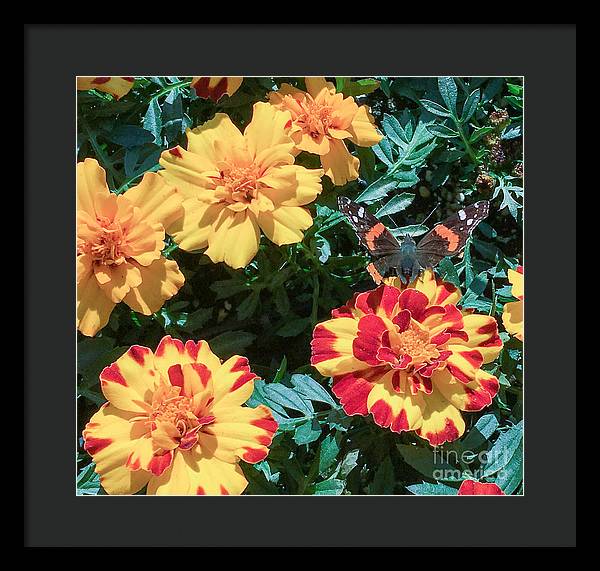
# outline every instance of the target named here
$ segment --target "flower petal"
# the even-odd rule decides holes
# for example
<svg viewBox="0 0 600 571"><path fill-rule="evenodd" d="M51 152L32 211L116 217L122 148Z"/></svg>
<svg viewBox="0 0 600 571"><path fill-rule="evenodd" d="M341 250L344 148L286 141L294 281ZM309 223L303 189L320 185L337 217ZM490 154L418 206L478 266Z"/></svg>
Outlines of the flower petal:
<svg viewBox="0 0 600 571"><path fill-rule="evenodd" d="M77 164L77 210L82 210L91 216L94 222L98 214L114 215L116 211L116 196L111 196L106 181L106 172L95 159L87 158L84 161ZM110 209L109 213L106 209Z"/></svg>
<svg viewBox="0 0 600 571"><path fill-rule="evenodd" d="M254 103L252 120L245 129L244 134L249 152L256 160L256 164L265 169L278 162L285 163L289 162L289 156L294 145L286 130L286 124L292 119L289 112L280 110L266 102ZM282 155L278 161L271 152L272 148L277 148ZM269 160L265 160L268 155Z"/></svg>
<svg viewBox="0 0 600 571"><path fill-rule="evenodd" d="M165 228L169 227L177 218L183 215L183 210L181 206L183 199L183 195L173 186L165 184L165 179L155 173L146 173L141 181L138 185L131 188L123 195L132 205L140 209L141 220L151 225L159 223Z"/></svg>
<svg viewBox="0 0 600 571"><path fill-rule="evenodd" d="M326 175L330 178L334 185L343 185L350 181L357 179L359 175L358 170L360 164L359 159L351 155L344 142L336 139L330 139L330 152L321 156L321 162Z"/></svg>
<svg viewBox="0 0 600 571"><path fill-rule="evenodd" d="M224 407L239 406L246 402L253 392L254 386L254 380L258 377L250 371L247 358L236 355L234 355L222 364L219 368L214 371L213 376L214 406L219 405Z"/></svg>
<svg viewBox="0 0 600 571"><path fill-rule="evenodd" d="M463 328L468 336L468 340L464 344L468 347L476 349L480 352L483 357L483 362L488 363L494 360L499 354L503 345L502 341L498 334L498 328L496 320L490 316L472 314L463 316Z"/></svg>
<svg viewBox="0 0 600 571"><path fill-rule="evenodd" d="M185 251L192 252L205 248L208 243L208 237L212 231L212 227L221 212L224 208L224 204L211 204L205 203L195 198L184 201L182 207L183 213L182 217L169 226L167 230L179 247Z"/></svg>
<svg viewBox="0 0 600 571"><path fill-rule="evenodd" d="M119 77L115 76L105 77L89 77L81 76L77 78L77 90L86 90L95 89L99 91L105 92L110 94L118 100L129 92L133 86L135 81L133 77Z"/></svg>
<svg viewBox="0 0 600 571"><path fill-rule="evenodd" d="M460 411L439 392L435 390L424 398L425 406L423 412L423 417L422 426L415 432L420 436L428 440L431 445L435 446L458 439L464 432L465 428L465 424Z"/></svg>
<svg viewBox="0 0 600 571"><path fill-rule="evenodd" d="M126 262L119 265L94 265L95 276L98 282L100 287L109 298L115 303L120 303L131 289L140 285L142 281L142 275L140 271L140 266Z"/></svg>
<svg viewBox="0 0 600 571"><path fill-rule="evenodd" d="M311 363L323 376L336 376L365 368L365 364L354 357L353 348L353 343L358 331L358 321L352 318L336 318L319 324L315 327L311 344L312 353Z"/></svg>
<svg viewBox="0 0 600 571"><path fill-rule="evenodd" d="M353 301L353 307L363 314L375 314L381 317L392 318L396 311L400 292L397 288L383 284L372 290L358 294Z"/></svg>
<svg viewBox="0 0 600 571"><path fill-rule="evenodd" d="M261 190L261 194L265 195L272 201L275 206L302 206L313 202L322 191L321 178L325 172L321 169L308 169L304 167L296 165L286 165L273 168L268 170L264 177L260 178L260 182L270 187Z"/></svg>
<svg viewBox="0 0 600 571"><path fill-rule="evenodd" d="M370 147L378 143L383 137L381 134L377 133L374 123L373 116L370 114L369 109L366 105L362 105L358 109L352 121L351 125L348 129L352 136L351 140L355 144L362 147Z"/></svg>
<svg viewBox="0 0 600 571"><path fill-rule="evenodd" d="M243 268L252 260L257 253L260 239L260 234L254 214L246 210L239 212L233 212L228 209L223 209L218 218L208 239L209 246L204 253L215 263L223 261L232 268Z"/></svg>
<svg viewBox="0 0 600 571"><path fill-rule="evenodd" d="M443 396L457 408L464 411L478 411L490 405L499 388L498 380L492 375L482 370L477 370L474 376L474 380L467 383L457 382L448 370L440 370L434 372L432 376L432 382L434 383L435 389L441 392Z"/></svg>
<svg viewBox="0 0 600 571"><path fill-rule="evenodd" d="M221 361L211 350L206 341L200 341L196 342L189 340L185 344L178 339L173 339L169 334L161 339L155 351L154 356L155 367L165 379L169 378L168 372L171 367L176 364L183 365L193 363L199 363L205 365L213 372L217 371L221 365Z"/></svg>
<svg viewBox="0 0 600 571"><path fill-rule="evenodd" d="M368 415L368 398L370 393L373 389L378 376L371 370L364 370L362 371L354 371L334 377L332 387L332 391L339 400L346 414L351 415Z"/></svg>
<svg viewBox="0 0 600 571"><path fill-rule="evenodd" d="M424 407L424 398L421 392L414 395L407 391L403 393L399 392L400 388L407 383L405 371L389 371L375 383L368 396L367 405L369 411L378 425L390 429L394 432L399 432L419 429L422 422L422 411Z"/></svg>
<svg viewBox="0 0 600 571"><path fill-rule="evenodd" d="M258 224L267 237L273 242L278 245L291 244L301 242L304 236L303 231L311 227L313 222L311 214L306 208L293 206L279 206L272 211L260 212L258 218Z"/></svg>
<svg viewBox="0 0 600 571"><path fill-rule="evenodd" d="M484 483L471 480L464 480L460 486L457 495L506 495L496 483Z"/></svg>
<svg viewBox="0 0 600 571"><path fill-rule="evenodd" d="M76 306L77 320L77 327L85 336L93 336L108 323L111 314L115 304L106 294L101 288L91 269L91 267L87 270L81 268L82 261L79 261L78 267L77 302Z"/></svg>
<svg viewBox="0 0 600 571"><path fill-rule="evenodd" d="M508 333L515 336L518 340L524 341L524 320L523 313L524 301L517 301L515 302L509 302L504 305L502 319L505 328Z"/></svg>
<svg viewBox="0 0 600 571"><path fill-rule="evenodd" d="M273 419L270 410L262 404L255 408L236 406L226 406L220 404L212 408L217 420L206 427L199 433L199 444L204 455L213 455L220 460L233 463L240 459L253 464L265 459L269 452L269 448L278 425Z"/></svg>
<svg viewBox="0 0 600 571"><path fill-rule="evenodd" d="M324 88L331 94L335 94L335 87L333 83L326 81L324 77L305 77L305 83L308 93L315 99Z"/></svg>
<svg viewBox="0 0 600 571"><path fill-rule="evenodd" d="M145 315L150 315L160 309L166 300L171 298L179 291L185 280L175 261L161 257L147 266L136 265L141 275L141 283L137 286L132 288L122 300L134 310Z"/></svg>
<svg viewBox="0 0 600 571"><path fill-rule="evenodd" d="M140 440L146 433L146 429L139 423L133 423L129 420L136 414L119 410L114 406L106 403L92 417L83 432L84 448L92 457L96 465L96 470L100 475L100 482L105 491L109 494L134 494L145 486L151 475L143 470L133 471L126 465L129 457L139 444Z"/></svg>
<svg viewBox="0 0 600 571"><path fill-rule="evenodd" d="M148 348L138 345L134 345L115 362L104 368L100 374L100 380L102 392L109 402L121 410L139 413L145 413L149 411L152 403L152 396L160 381L160 376L155 369L153 352Z"/></svg>

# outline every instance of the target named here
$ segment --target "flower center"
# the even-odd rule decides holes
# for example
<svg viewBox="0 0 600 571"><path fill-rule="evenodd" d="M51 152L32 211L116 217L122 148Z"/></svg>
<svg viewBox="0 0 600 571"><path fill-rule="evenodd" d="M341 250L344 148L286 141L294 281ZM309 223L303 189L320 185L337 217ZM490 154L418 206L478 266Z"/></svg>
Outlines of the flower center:
<svg viewBox="0 0 600 571"><path fill-rule="evenodd" d="M303 106L304 113L300 114L296 122L302 128L304 132L309 134L313 138L317 138L328 133L328 131L332 124L331 107L311 101Z"/></svg>
<svg viewBox="0 0 600 571"><path fill-rule="evenodd" d="M110 220L106 218L98 218L98 222L101 226L101 230L97 235L93 243L91 244L90 251L93 261L108 265L119 265L125 261L125 257L122 250L125 240L123 230L118 222Z"/></svg>
<svg viewBox="0 0 600 571"><path fill-rule="evenodd" d="M155 408L150 417L152 420L172 424L177 430L180 436L185 435L190 428L194 428L198 424L196 416L191 411L192 403L190 398L183 396L173 396L164 400Z"/></svg>
<svg viewBox="0 0 600 571"><path fill-rule="evenodd" d="M217 186L223 186L225 190L222 194L217 193L218 198L230 203L240 202L246 204L250 204L252 200L257 198L260 183L257 181L260 177L259 169L254 165L244 167L238 166L234 166L225 171L221 171L220 177L217 181Z"/></svg>
<svg viewBox="0 0 600 571"><path fill-rule="evenodd" d="M438 358L440 354L436 346L430 342L430 337L428 332L423 330L413 323L411 323L406 331L394 334L391 338L392 346L395 352L399 355L409 355L412 359L411 364L416 365L426 363Z"/></svg>

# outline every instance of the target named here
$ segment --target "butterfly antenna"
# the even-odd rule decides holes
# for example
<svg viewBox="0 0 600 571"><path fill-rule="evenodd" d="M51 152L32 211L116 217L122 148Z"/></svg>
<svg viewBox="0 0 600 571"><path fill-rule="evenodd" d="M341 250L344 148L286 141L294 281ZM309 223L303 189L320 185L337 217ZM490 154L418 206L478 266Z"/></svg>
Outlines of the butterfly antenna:
<svg viewBox="0 0 600 571"><path fill-rule="evenodd" d="M427 216L420 224L425 224L425 223L433 214L437 209L439 205L436 204L436 205L433 209Z"/></svg>

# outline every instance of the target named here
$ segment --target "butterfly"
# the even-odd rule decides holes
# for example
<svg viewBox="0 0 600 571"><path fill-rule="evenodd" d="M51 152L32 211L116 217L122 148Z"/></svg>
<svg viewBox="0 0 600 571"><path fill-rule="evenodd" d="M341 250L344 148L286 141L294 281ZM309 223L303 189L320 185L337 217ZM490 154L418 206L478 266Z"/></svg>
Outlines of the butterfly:
<svg viewBox="0 0 600 571"><path fill-rule="evenodd" d="M456 255L462 251L468 238L477 226L489 214L489 201L483 200L465 207L452 216L434 226L417 244L410 235L403 235L399 242L388 228L364 207L343 196L338 196L338 207L351 224L361 243L369 252L374 260L366 267L376 284L381 283L386 275L395 274L404 283L409 284L419 275L422 269L435 267L444 257Z"/></svg>

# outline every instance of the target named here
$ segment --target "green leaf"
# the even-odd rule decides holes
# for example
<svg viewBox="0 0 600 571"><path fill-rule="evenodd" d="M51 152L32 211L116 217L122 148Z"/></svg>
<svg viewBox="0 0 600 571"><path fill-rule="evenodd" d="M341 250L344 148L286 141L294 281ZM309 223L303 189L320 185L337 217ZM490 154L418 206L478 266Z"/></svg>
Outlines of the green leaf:
<svg viewBox="0 0 600 571"><path fill-rule="evenodd" d="M455 130L450 128L443 124L431 124L427 126L428 131L434 135L444 138L454 138L459 136L459 133Z"/></svg>
<svg viewBox="0 0 600 571"><path fill-rule="evenodd" d="M373 481L369 486L369 494L393 494L395 483L395 478L393 465L388 455L377 469Z"/></svg>
<svg viewBox="0 0 600 571"><path fill-rule="evenodd" d="M303 413L306 415L311 415L315 412L309 399L303 399L299 394L290 388L280 383L271 383L265 385L263 388L263 394L271 401L283 407L298 411Z"/></svg>
<svg viewBox="0 0 600 571"><path fill-rule="evenodd" d="M210 347L213 352L223 359L227 358L235 354L243 354L248 347L253 343L256 338L255 334L243 331L228 331L211 339L209 342Z"/></svg>
<svg viewBox="0 0 600 571"><path fill-rule="evenodd" d="M309 400L316 401L328 404L335 408L339 406L337 404L325 389L316 381L307 375L301 374L293 374L290 380L294 388L294 390Z"/></svg>
<svg viewBox="0 0 600 571"><path fill-rule="evenodd" d="M403 146L409 142L404 132L404 130L398 121L394 116L385 113L382 122L383 128L386 136L393 141L396 145Z"/></svg>
<svg viewBox="0 0 600 571"><path fill-rule="evenodd" d="M512 494L519 486L523 479L523 441L521 439L509 462L505 466L497 475L495 483L508 495Z"/></svg>
<svg viewBox="0 0 600 571"><path fill-rule="evenodd" d="M460 279L456 269L450 258L446 257L441 260L438 265L438 271L440 276L443 280L453 284L457 287L460 287Z"/></svg>
<svg viewBox="0 0 600 571"><path fill-rule="evenodd" d="M411 193L402 193L394 196L382 207L377 211L376 216L380 217L386 215L390 215L404 210L414 202L415 195Z"/></svg>
<svg viewBox="0 0 600 571"><path fill-rule="evenodd" d="M410 485L405 488L415 495L457 495L458 489L439 483L435 484L423 482L422 484L418 484Z"/></svg>
<svg viewBox="0 0 600 571"><path fill-rule="evenodd" d="M341 495L345 487L345 481L337 479L329 479L315 484L314 489L314 495Z"/></svg>
<svg viewBox="0 0 600 571"><path fill-rule="evenodd" d="M454 116L457 114L456 110L457 96L457 87L455 81L453 77L438 77L438 88L443 99L447 107Z"/></svg>
<svg viewBox="0 0 600 571"><path fill-rule="evenodd" d="M143 123L143 127L153 135L155 144L161 146L162 142L161 136L162 126L161 110L157 98L153 98L150 102L148 109L144 117Z"/></svg>
<svg viewBox="0 0 600 571"><path fill-rule="evenodd" d="M107 134L107 138L112 142L118 145L129 148L140 146L154 141L153 134L144 128L133 125L120 125Z"/></svg>
<svg viewBox="0 0 600 571"><path fill-rule="evenodd" d="M523 421L520 422L501 434L487 454L488 460L483 467L483 476L489 476L500 471L509 464L513 457L519 451L523 435Z"/></svg>
<svg viewBox="0 0 600 571"><path fill-rule="evenodd" d="M280 327L276 331L276 335L283 337L293 337L298 335L304 331L310 324L310 318L295 318L287 321Z"/></svg>
<svg viewBox="0 0 600 571"><path fill-rule="evenodd" d="M340 450L338 442L333 434L328 434L323 440L320 447L319 462L319 475L324 475L326 472L334 463Z"/></svg>
<svg viewBox="0 0 600 571"><path fill-rule="evenodd" d="M481 97L479 89L474 89L470 94L464 104L462 113L460 119L462 123L467 123L475 112L479 103Z"/></svg>
<svg viewBox="0 0 600 571"><path fill-rule="evenodd" d="M319 422L313 418L301 423L296 429L294 433L293 439L296 444L301 445L308 444L317 440L321 434L321 428Z"/></svg>
<svg viewBox="0 0 600 571"><path fill-rule="evenodd" d="M439 104L431 100L421 99L420 102L423 107L432 114L443 117L452 117L451 113L445 108Z"/></svg>
<svg viewBox="0 0 600 571"><path fill-rule="evenodd" d="M460 442L461 448L464 450L474 450L478 449L485 444L489 438L493 435L499 425L498 420L494 414L486 414L480 418L467 434Z"/></svg>
<svg viewBox="0 0 600 571"><path fill-rule="evenodd" d="M390 231L396 238L408 235L415 237L424 234L430 230L427 226L420 224L414 225L409 225L394 229L390 228Z"/></svg>

